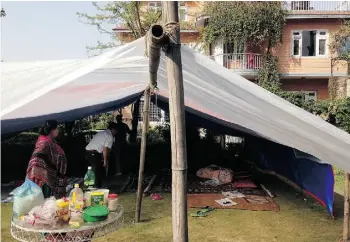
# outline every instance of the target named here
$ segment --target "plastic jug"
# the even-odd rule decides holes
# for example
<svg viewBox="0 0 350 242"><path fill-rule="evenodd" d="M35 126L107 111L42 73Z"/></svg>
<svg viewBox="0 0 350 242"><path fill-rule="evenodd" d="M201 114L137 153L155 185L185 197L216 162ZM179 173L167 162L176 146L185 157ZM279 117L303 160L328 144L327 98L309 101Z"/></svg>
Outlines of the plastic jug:
<svg viewBox="0 0 350 242"><path fill-rule="evenodd" d="M69 200L74 203L77 202L83 202L84 196L84 194L81 188L79 188L79 184L75 184L73 189L71 191L69 196Z"/></svg>
<svg viewBox="0 0 350 242"><path fill-rule="evenodd" d="M75 184L74 188L70 193L69 198L70 204L69 209L70 207L70 221L73 222L79 222L79 224L82 220L82 212L84 205L84 194L82 190L82 189L79 188L79 184Z"/></svg>
<svg viewBox="0 0 350 242"><path fill-rule="evenodd" d="M77 208L75 207L79 207L79 209L83 209L84 203L84 194L82 190L82 189L79 188L79 184L75 184L74 188L71 191L69 196L70 206L70 210L75 209Z"/></svg>
<svg viewBox="0 0 350 242"><path fill-rule="evenodd" d="M84 185L86 189L94 188L95 186L95 175L93 171L92 170L91 165L90 167L89 165L88 170L84 177Z"/></svg>

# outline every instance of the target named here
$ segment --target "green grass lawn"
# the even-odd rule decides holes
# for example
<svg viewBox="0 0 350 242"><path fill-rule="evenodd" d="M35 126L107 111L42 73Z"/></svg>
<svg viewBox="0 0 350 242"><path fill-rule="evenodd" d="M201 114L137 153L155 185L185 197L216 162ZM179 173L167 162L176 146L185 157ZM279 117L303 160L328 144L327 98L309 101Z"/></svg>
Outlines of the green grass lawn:
<svg viewBox="0 0 350 242"><path fill-rule="evenodd" d="M285 187L282 196L275 198L276 203L280 206L281 212L256 212L230 209L213 211L208 217L202 218L195 218L189 217L189 233L190 241L198 241L203 242L208 241L253 242L267 241L296 242L324 242L339 241L342 233L342 214L343 198L340 194L335 196L336 220L331 219L327 214L325 208L321 207L315 203L314 199L305 199L294 191ZM121 241L132 242L140 241L145 242L152 241L172 241L171 220L171 195L165 195L165 199L161 201L153 201L148 197L143 199L142 216L143 222L139 224L133 224L134 211L136 198L135 194L122 194L119 200L125 211L125 221L122 227L117 232L95 241ZM11 236L9 231L10 219L12 211L12 204L2 204L2 220L1 227L2 237L1 241L10 242L14 241ZM342 192L341 173L336 172L336 176L337 185L335 191ZM191 209L189 212L197 210Z"/></svg>

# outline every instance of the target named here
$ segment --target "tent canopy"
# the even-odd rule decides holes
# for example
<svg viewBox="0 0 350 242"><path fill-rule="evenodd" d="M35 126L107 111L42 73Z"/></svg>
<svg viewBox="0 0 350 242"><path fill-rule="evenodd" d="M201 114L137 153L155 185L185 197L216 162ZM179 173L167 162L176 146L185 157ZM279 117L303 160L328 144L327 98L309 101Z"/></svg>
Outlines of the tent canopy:
<svg viewBox="0 0 350 242"><path fill-rule="evenodd" d="M130 43L116 48L100 56L86 60L73 60L19 63L2 63L1 117L3 134L19 131L39 126L47 119L51 118L61 121L70 121L96 113L107 111L130 104L140 97L149 79L148 59L145 55L145 42L142 38ZM216 63L209 58L183 45L182 50L182 60L185 95L185 104L188 111L209 119L230 129L236 129L311 154L324 162L331 164L350 172L350 135L315 116L295 106ZM166 70L163 56L158 73L159 96L167 99L168 95Z"/></svg>
<svg viewBox="0 0 350 242"><path fill-rule="evenodd" d="M350 135L302 109L295 106L218 64L209 58L183 45L181 54L183 71L185 102L187 117L199 123L220 129L224 134L232 134L237 131L245 133L250 137L249 149L254 150L254 158L261 168L275 171L294 182L321 202L332 215L334 176L330 164L350 172ZM121 46L92 59L18 63L2 63L1 84L1 120L2 136L41 125L46 119L55 119L61 122L72 121L93 114L114 110L132 103L141 97L149 79L149 62L145 54L145 40L141 38L131 43ZM167 109L168 103L168 93L167 76L164 56L162 56L158 73L158 86L157 99L160 106ZM308 153L300 157L296 153L301 151Z"/></svg>

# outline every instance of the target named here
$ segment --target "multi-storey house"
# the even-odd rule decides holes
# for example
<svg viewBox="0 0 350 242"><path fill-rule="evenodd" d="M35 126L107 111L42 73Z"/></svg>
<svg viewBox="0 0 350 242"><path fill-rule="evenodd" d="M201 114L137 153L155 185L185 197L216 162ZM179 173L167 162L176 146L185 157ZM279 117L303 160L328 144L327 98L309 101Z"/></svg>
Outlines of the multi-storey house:
<svg viewBox="0 0 350 242"><path fill-rule="evenodd" d="M307 99L320 100L329 98L328 82L331 77L338 77L343 83L349 74L349 70L346 62L338 61L333 61L334 54L330 53L329 46L332 34L338 30L344 19L350 18L350 1L291 1L287 2L281 2L282 6L287 10L286 25L284 26L282 43L279 47L275 49L274 53L279 59L279 70L281 77L282 88L286 91L300 91L304 92ZM262 54L264 50L264 46L252 46L249 42L245 43L240 43L228 44L218 40L210 49L210 54L215 61L250 80L254 81L262 64Z"/></svg>
<svg viewBox="0 0 350 242"><path fill-rule="evenodd" d="M289 1L287 2L281 2L283 8L287 9L286 24L283 31L283 41L281 45L274 50L274 54L279 57L279 70L281 77L282 88L286 91L301 91L305 93L306 99L318 100L327 99L329 96L329 79L336 76L345 86L343 91L349 96L350 95L349 68L345 62L339 61L333 61L334 53L331 53L329 49L332 34L338 30L344 19L350 19L350 1ZM234 43L226 43L219 39L210 46L208 54L218 63L238 74L252 81L256 79L258 72L262 65L264 46L253 46L249 42L245 43L237 41ZM203 2L193 1L179 2L179 16L181 28L181 43L201 51L200 34L197 29L204 26L209 16L205 18L198 18ZM126 28L118 26L114 30L121 42L128 42L132 40L131 31ZM152 10L156 10L161 8L161 2L143 2L145 8Z"/></svg>

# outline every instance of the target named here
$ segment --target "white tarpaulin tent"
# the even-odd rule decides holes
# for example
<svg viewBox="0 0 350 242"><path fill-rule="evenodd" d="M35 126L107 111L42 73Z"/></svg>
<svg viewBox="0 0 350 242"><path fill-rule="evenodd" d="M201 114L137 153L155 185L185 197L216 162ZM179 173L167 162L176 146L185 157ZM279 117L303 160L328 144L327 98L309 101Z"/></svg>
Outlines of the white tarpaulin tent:
<svg viewBox="0 0 350 242"><path fill-rule="evenodd" d="M143 38L117 48L98 57L86 60L76 61L61 61L18 63L2 63L1 86L1 110L2 134L10 133L41 125L47 119L56 119L60 121L71 121L91 114L110 110L130 104L140 97L149 79L149 73L148 60L145 56L145 42ZM270 93L262 88L214 62L209 58L187 47L182 47L182 56L186 110L195 114L225 126L229 129L237 129L311 154L323 161L350 172L350 135L315 116ZM168 95L166 71L164 59L162 59L158 73L158 96L166 99Z"/></svg>

